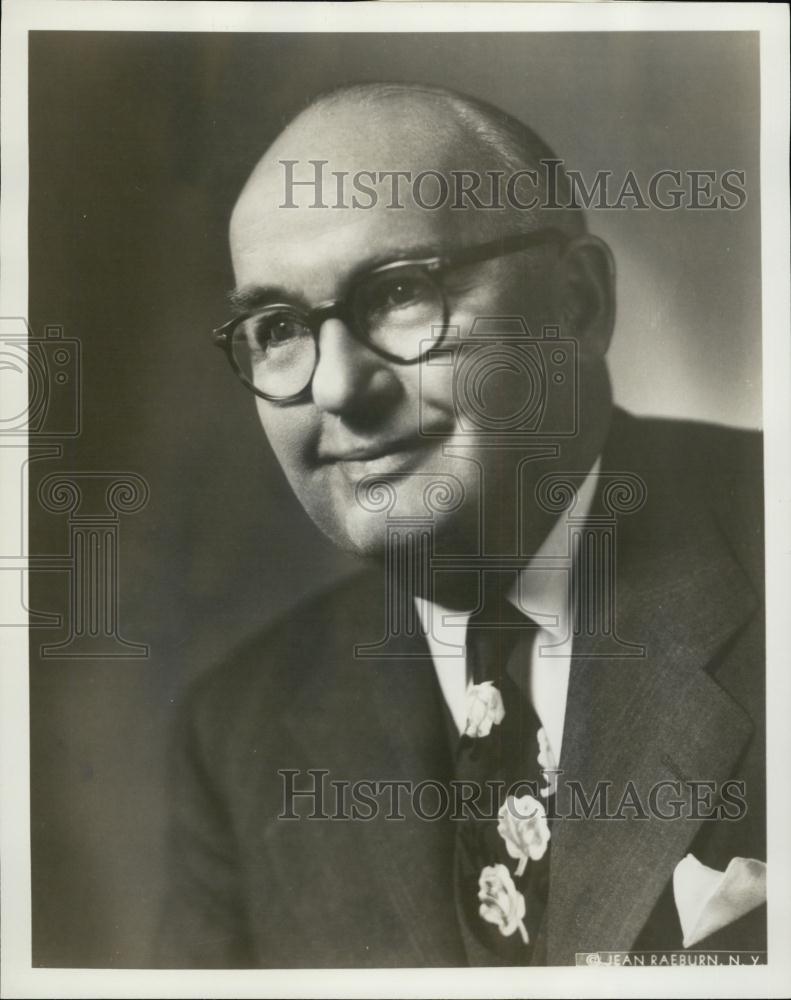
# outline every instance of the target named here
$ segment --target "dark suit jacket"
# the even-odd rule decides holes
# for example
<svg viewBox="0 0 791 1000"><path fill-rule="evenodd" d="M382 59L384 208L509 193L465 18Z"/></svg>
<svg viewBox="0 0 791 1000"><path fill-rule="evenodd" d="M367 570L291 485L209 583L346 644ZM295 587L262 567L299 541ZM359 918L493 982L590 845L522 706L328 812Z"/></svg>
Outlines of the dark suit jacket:
<svg viewBox="0 0 791 1000"><path fill-rule="evenodd" d="M326 801L315 811L332 814L338 806L332 780L450 781L453 767L448 717L423 638L418 635L388 659L355 659L354 644L377 641L384 633L382 573L364 574L299 608L200 680L189 696L177 736L178 762L173 795L172 880L160 942L159 964L177 967L371 967L497 964L459 924L452 883L453 822L420 820L404 802L401 819L282 819L285 779L277 769L299 770L296 787L309 785L308 769L325 770ZM549 900L534 961L573 965L577 951L681 948L681 933L670 886L674 866L690 851L706 865L722 871L734 856L765 859L765 800L762 453L758 434L687 422L638 419L616 411L601 470L637 473L648 487L645 505L618 523L617 574L617 633L646 647L645 658L620 660L597 656L597 640L576 646L570 677L558 803L568 794L567 780L579 780L587 790L602 779L621 789L630 779L643 801L659 781L744 781L747 812L739 821L645 818L629 813L623 819L557 821L553 828ZM765 908L758 909L695 947L765 949ZM302 797L293 806L303 816L314 809L314 801Z"/></svg>

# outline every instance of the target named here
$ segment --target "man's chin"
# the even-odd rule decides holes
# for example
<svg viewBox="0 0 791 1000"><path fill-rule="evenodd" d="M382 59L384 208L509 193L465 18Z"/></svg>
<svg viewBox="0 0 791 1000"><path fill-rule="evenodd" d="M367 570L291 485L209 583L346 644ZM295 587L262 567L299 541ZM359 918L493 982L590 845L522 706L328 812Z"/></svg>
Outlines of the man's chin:
<svg viewBox="0 0 791 1000"><path fill-rule="evenodd" d="M388 522L387 515L383 513L371 513L358 510L346 511L342 521L336 523L325 532L334 544L346 552L364 559L381 562L385 560L388 546L399 546L398 534Z"/></svg>
<svg viewBox="0 0 791 1000"><path fill-rule="evenodd" d="M422 470L411 475L367 475L351 483L333 467L321 477L316 477L309 492L303 491L300 498L308 514L329 540L344 551L365 559L384 560L388 551L407 547L416 554L427 545L432 553L460 555L477 551L479 532L476 482L466 482L460 472L468 472L467 468L426 472Z"/></svg>
<svg viewBox="0 0 791 1000"><path fill-rule="evenodd" d="M387 544L387 535L379 531L361 529L349 532L339 528L324 531L328 538L336 547L348 554L364 560L382 563L386 560Z"/></svg>
<svg viewBox="0 0 791 1000"><path fill-rule="evenodd" d="M385 512L369 512L358 509L344 511L343 516L322 523L317 517L316 524L334 545L351 555L381 563L386 560L388 552L402 555L401 565L406 569L408 562L415 564L420 560L425 564L434 555L452 555L458 557L476 552L477 537L471 541L453 517L437 515L430 519L423 515L391 517Z"/></svg>

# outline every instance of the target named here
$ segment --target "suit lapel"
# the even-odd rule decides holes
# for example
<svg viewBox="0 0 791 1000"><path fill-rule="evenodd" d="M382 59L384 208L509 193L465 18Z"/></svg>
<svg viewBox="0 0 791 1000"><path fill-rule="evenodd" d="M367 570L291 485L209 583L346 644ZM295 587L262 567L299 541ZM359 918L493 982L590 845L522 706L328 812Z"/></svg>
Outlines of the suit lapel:
<svg viewBox="0 0 791 1000"><path fill-rule="evenodd" d="M632 945L703 819L662 820L649 814L650 790L663 781L706 781L720 783L729 777L753 729L749 717L705 668L757 607L756 596L696 491L680 482L650 482L646 507L630 522L618 521L616 626L621 639L645 646L645 657L620 660L600 656L604 644L596 639L575 643L569 686L557 808L561 817L571 809L574 781L590 801L599 782L609 782L609 812L615 811L630 781L649 815L640 818L634 809L624 808L621 819L560 819L554 824L550 894L547 915L547 964L573 964L575 951L626 950ZM669 812L667 791L658 801L659 808ZM689 791L684 787L679 797L689 801Z"/></svg>
<svg viewBox="0 0 791 1000"><path fill-rule="evenodd" d="M398 913L416 966L451 966L464 964L465 958L456 917L453 889L453 823L446 817L426 820L415 814L409 792L404 797L404 820L374 823L364 845L368 865L390 907ZM448 789L453 766L448 735L447 712L425 640L404 640L403 651L396 650L393 657L371 667L379 677L372 701L380 723L382 766L384 773L408 781L412 790L421 782L435 782ZM429 816L437 807L436 794L428 789L420 804ZM422 652L424 659L414 659Z"/></svg>

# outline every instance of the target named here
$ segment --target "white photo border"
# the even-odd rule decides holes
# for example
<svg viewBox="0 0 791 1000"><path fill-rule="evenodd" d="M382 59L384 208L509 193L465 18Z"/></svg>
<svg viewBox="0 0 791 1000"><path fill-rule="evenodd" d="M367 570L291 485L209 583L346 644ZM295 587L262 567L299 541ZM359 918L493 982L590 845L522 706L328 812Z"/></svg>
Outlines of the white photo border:
<svg viewBox="0 0 791 1000"><path fill-rule="evenodd" d="M0 318L27 315L27 34L30 30L273 32L388 32L586 31L595 32L690 31L757 31L760 35L761 117L761 228L767 580L768 785L769 965L753 968L586 969L582 968L269 971L165 971L32 968L31 931L28 645L27 629L2 627L2 807L0 826L2 857L2 995L21 997L141 997L378 996L382 997L575 996L784 996L791 988L788 941L791 930L791 804L787 767L791 754L791 676L788 669L789 582L791 562L791 351L789 347L789 95L788 10L784 5L737 3L360 3L110 2L106 0L5 0L2 27L2 181ZM0 517L22 523L22 496L9 490L0 495ZM0 481L12 481L7 453L0 447ZM12 412L23 412L27 399L11 400Z"/></svg>

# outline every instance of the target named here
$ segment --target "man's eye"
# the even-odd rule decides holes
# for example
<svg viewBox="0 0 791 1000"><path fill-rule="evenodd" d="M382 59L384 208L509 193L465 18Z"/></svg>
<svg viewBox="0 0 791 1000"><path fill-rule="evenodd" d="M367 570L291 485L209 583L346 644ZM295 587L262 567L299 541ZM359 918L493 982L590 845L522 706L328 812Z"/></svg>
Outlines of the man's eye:
<svg viewBox="0 0 791 1000"><path fill-rule="evenodd" d="M420 303L424 301L429 290L428 282L424 278L413 276L401 276L378 282L370 291L367 297L367 305L369 310L378 311L386 311L406 308Z"/></svg>
<svg viewBox="0 0 791 1000"><path fill-rule="evenodd" d="M386 289L384 294L385 304L396 306L404 305L413 301L421 293L417 282L410 279L403 279L393 283Z"/></svg>
<svg viewBox="0 0 791 1000"><path fill-rule="evenodd" d="M268 348L277 347L292 342L297 338L305 336L307 332L305 326L298 318L287 313L275 313L277 314L255 317L249 322L248 337L252 345L264 350Z"/></svg>

